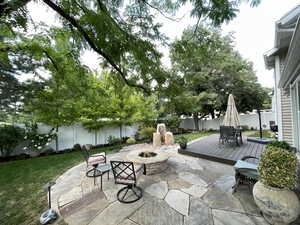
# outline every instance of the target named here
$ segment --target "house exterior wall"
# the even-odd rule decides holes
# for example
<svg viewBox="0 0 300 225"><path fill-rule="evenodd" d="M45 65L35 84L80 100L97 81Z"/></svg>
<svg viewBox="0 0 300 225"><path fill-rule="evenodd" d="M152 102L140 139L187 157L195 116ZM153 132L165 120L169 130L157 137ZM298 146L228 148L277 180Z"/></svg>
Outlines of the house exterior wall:
<svg viewBox="0 0 300 225"><path fill-rule="evenodd" d="M282 139L292 145L294 144L293 137L293 127L292 108L292 104L290 90L288 89L286 90L281 90L281 110L282 130Z"/></svg>
<svg viewBox="0 0 300 225"><path fill-rule="evenodd" d="M279 87L278 89L278 83L280 79L281 66L279 65L283 64L281 62L285 58L277 56L275 57L274 76L275 86L274 90L276 102L275 100L275 110L276 120L275 118L276 123L278 126L278 139L281 140L283 139L282 125L281 110L281 91Z"/></svg>

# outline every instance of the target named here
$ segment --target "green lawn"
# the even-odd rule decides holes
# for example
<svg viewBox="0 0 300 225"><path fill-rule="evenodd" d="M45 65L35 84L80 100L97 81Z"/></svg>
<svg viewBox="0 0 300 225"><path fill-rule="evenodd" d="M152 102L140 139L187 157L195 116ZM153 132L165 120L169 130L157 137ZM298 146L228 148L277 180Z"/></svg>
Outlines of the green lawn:
<svg viewBox="0 0 300 225"><path fill-rule="evenodd" d="M247 131L243 133L245 135L251 137L260 137L260 132L258 131ZM264 137L262 138L272 138L272 132L268 130L263 130L262 136Z"/></svg>
<svg viewBox="0 0 300 225"><path fill-rule="evenodd" d="M68 169L83 161L82 153L76 152L71 153L58 154L45 157L41 157L4 163L0 163L0 225L34 225L39 224L38 219L40 215L47 207L46 191L42 187L43 185L52 180L54 180ZM215 133L211 131L204 131L206 132L184 134L180 134L187 137L189 141L197 138ZM111 152L119 151L123 145L116 146L108 147L93 150L94 153L102 151Z"/></svg>
<svg viewBox="0 0 300 225"><path fill-rule="evenodd" d="M74 152L72 153L58 154L45 157L41 157L4 163L0 163L0 225L28 225L39 224L37 220L39 216L47 207L46 191L41 187L46 183L57 178L57 177L68 169L85 160L83 158L80 152ZM105 152L119 151L122 146L117 146L107 147L100 149L96 149L92 152L107 151Z"/></svg>
<svg viewBox="0 0 300 225"><path fill-rule="evenodd" d="M177 137L183 136L187 138L188 140L188 142L195 139L206 136L217 133L217 131L202 131L200 132L195 133L191 133L181 134L175 135L175 139Z"/></svg>

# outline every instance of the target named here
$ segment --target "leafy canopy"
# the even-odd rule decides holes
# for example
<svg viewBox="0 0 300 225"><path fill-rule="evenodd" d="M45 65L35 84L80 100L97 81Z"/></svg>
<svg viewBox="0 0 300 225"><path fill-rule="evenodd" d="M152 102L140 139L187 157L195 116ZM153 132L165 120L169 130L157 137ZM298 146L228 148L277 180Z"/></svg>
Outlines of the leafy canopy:
<svg viewBox="0 0 300 225"><path fill-rule="evenodd" d="M109 0L76 1L64 0L50 1L52 0L42 0L41 2L53 11L57 13L62 22L64 30L69 30L72 35L72 39L76 44L76 48L92 50L99 54L101 57L103 65L113 74L122 78L126 84L141 88L148 93L152 89L151 84L154 80L159 83L165 82L165 72L160 63L161 54L156 49L156 45L165 41L166 37L160 33L159 29L162 25L155 21L156 14L161 14L167 17L172 17L179 8L188 3L192 4L191 16L201 19L208 19L215 25L219 25L232 19L235 17L242 0L179 0L175 1L167 0L162 1L154 0L131 1ZM27 8L27 4L30 0L9 0L1 3L0 16L1 29L15 30L21 27L26 30L30 20ZM260 0L252 0L250 5L255 6L259 4Z"/></svg>

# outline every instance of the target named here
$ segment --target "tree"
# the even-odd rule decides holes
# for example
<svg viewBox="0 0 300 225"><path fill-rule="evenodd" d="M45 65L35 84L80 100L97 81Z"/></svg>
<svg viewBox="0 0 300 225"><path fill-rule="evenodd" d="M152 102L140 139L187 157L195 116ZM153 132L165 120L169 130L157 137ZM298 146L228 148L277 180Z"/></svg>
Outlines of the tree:
<svg viewBox="0 0 300 225"><path fill-rule="evenodd" d="M156 49L156 43L167 40L159 31L160 24L154 22L155 15L159 13L167 17L174 14L180 7L188 2L192 4L193 8L191 12L191 16L198 18L198 22L203 18L207 18L215 25L219 25L225 21L229 21L236 16L241 0L212 0L208 1L204 0L189 1L185 0L169 1L146 0L125 2L117 0L109 1L102 1L98 0L88 1L76 1L60 0L56 1L46 0L41 1L56 13L62 21L64 28L70 30L72 34L72 40L76 42L76 47L82 49L91 49L101 56L104 66L112 72L110 74L120 76L124 81L128 85L141 88L148 93L151 88L151 84L154 79L159 83L164 82L164 74L160 64L160 59L161 55ZM2 24L10 29L21 28L26 29L28 21L28 12L26 6L30 0L10 0L2 3L0 13L0 24ZM260 0L252 0L250 5L255 6L259 4Z"/></svg>
<svg viewBox="0 0 300 225"><path fill-rule="evenodd" d="M255 106L262 103L260 97L254 98L252 97L263 90L261 86L257 83L257 79L253 70L251 63L243 59L238 52L233 49L231 35L222 36L219 29L212 27L200 25L197 28L191 27L185 30L180 40L176 40L171 46L171 57L173 73L171 80L175 79L180 80L175 85L177 89L176 93L171 91L167 91L167 97L171 99L169 102L174 111L184 115L193 115L195 125L195 129L198 129L198 120L210 114L214 119L216 111L223 112L226 110L228 94L232 93L236 98L238 109L241 112L249 111L257 107ZM170 85L167 89L174 88L174 83Z"/></svg>
<svg viewBox="0 0 300 225"><path fill-rule="evenodd" d="M99 108L93 108L94 113L84 115L85 127L90 130L96 130L100 129L105 126L118 126L120 129L120 138L122 138L122 126L136 124L155 119L157 116L157 112L155 108L156 104L156 97L153 95L149 96L145 96L142 92L126 85L123 80L117 78L107 73L102 73L99 81L101 89L104 91L104 100ZM86 104L94 104L94 101L86 101ZM84 107L91 109L88 105Z"/></svg>

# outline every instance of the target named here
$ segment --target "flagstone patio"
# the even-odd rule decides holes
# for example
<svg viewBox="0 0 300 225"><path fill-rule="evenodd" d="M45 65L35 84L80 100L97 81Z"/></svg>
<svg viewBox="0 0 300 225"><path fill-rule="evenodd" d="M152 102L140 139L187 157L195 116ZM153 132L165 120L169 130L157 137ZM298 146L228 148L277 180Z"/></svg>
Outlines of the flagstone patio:
<svg viewBox="0 0 300 225"><path fill-rule="evenodd" d="M97 184L94 186L93 179L85 177L86 167L84 163L72 168L58 178L52 192L52 206L59 212L67 224L74 225L194 225L263 225L267 224L260 215L259 211L254 202L248 186L241 186L234 195L231 188L235 181L233 167L228 165L222 164L188 156L182 155L177 152L177 146L160 148L170 154L168 162L168 168L164 171L158 174L145 176L144 174L139 180L138 185L143 188L144 192L143 198L133 204L125 204L121 203L116 200L116 193L122 186L114 184L112 172L108 181L105 173L103 180L103 191L100 190L99 179ZM124 159L130 150L144 148L152 149L150 145L136 145L128 147L119 153L108 155L108 160L115 159Z"/></svg>

